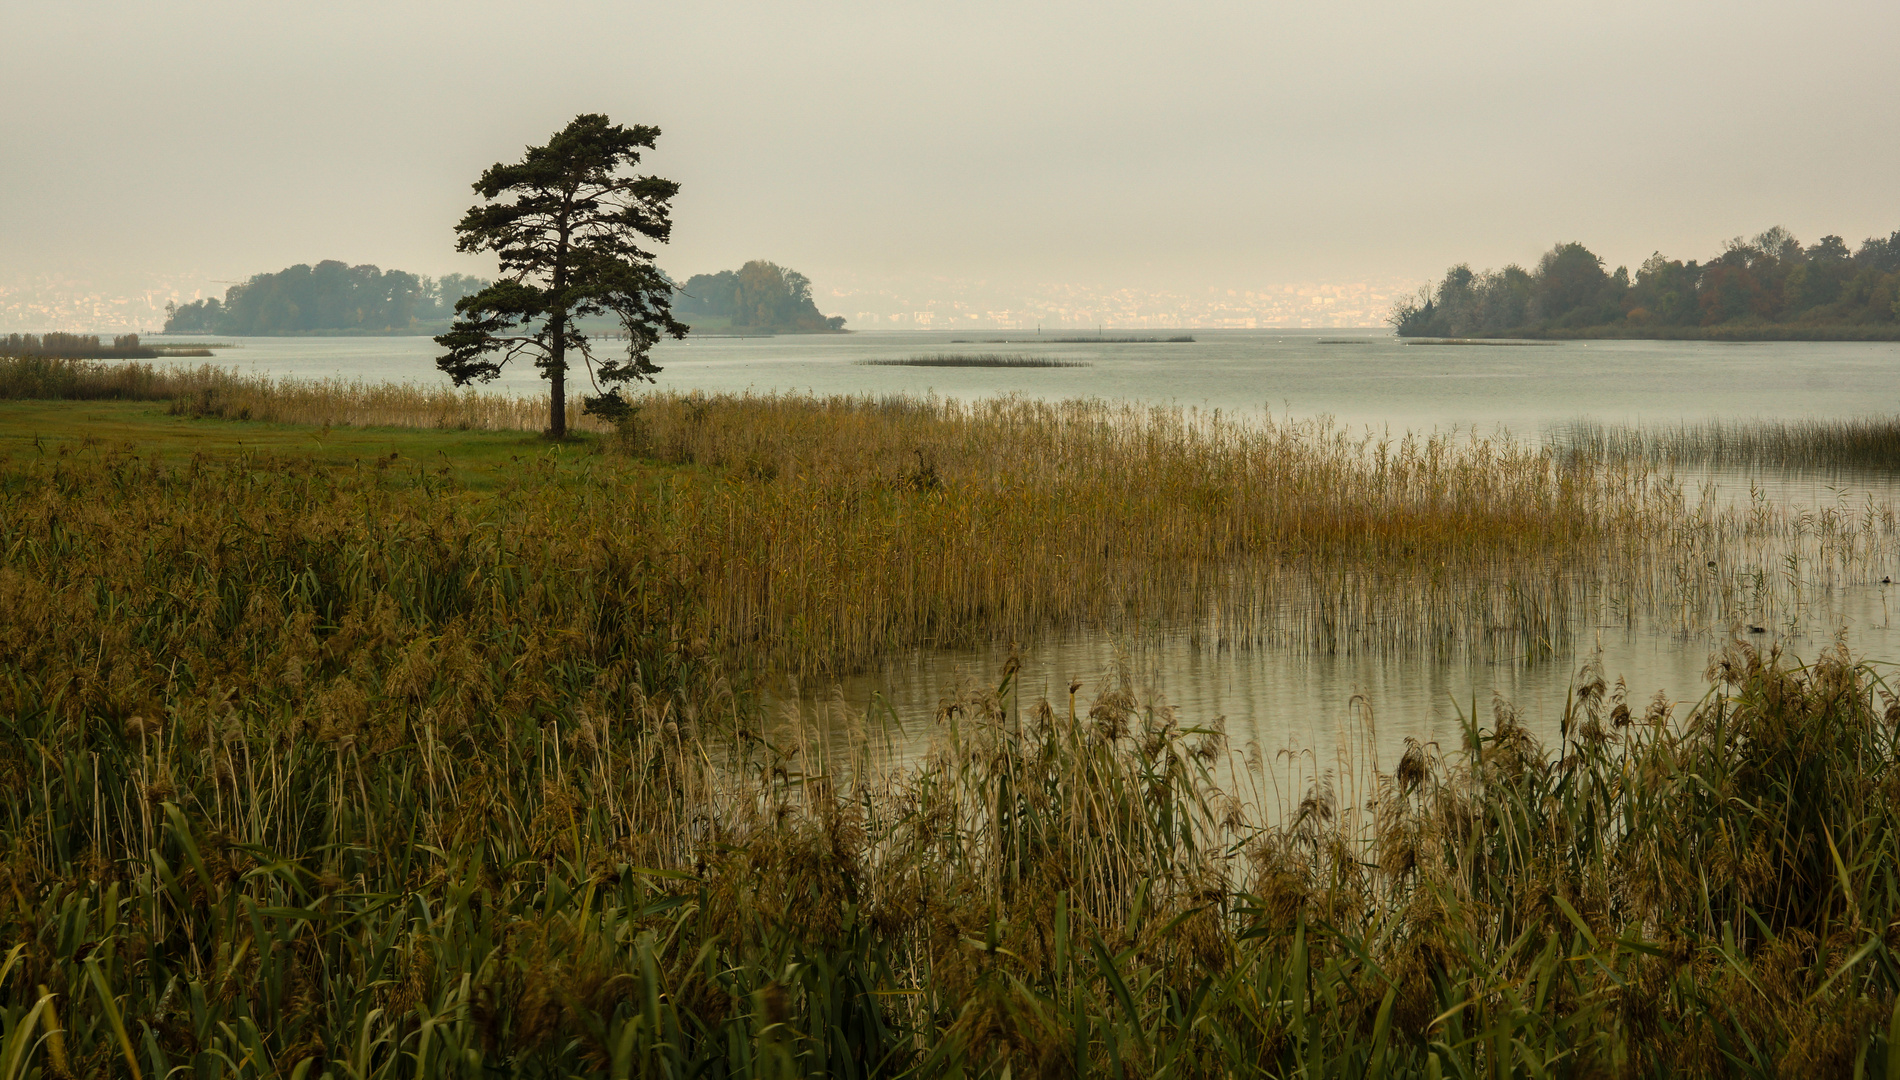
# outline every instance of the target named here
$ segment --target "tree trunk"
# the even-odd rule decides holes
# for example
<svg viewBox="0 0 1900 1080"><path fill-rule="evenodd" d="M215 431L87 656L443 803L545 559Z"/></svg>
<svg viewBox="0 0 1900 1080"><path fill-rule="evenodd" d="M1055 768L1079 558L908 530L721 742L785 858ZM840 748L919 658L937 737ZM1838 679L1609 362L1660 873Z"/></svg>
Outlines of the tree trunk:
<svg viewBox="0 0 1900 1080"><path fill-rule="evenodd" d="M565 439L567 432L565 390L565 326L568 316L565 301L566 272L571 232L569 213L576 193L571 185L566 191L564 207L559 216L557 243L555 247L551 278L552 292L555 298L555 309L550 318L550 362L551 402L549 437L558 440Z"/></svg>
<svg viewBox="0 0 1900 1080"><path fill-rule="evenodd" d="M549 374L551 385L550 421L549 436L554 439L564 439L567 433L565 391L565 377L564 342L566 313L561 312L554 315L550 322L550 359Z"/></svg>

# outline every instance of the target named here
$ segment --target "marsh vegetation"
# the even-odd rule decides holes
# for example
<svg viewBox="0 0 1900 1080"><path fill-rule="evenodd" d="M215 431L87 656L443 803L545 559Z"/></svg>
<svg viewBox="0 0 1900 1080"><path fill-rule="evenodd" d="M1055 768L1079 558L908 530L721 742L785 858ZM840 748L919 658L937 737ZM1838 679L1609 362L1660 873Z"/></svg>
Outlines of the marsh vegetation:
<svg viewBox="0 0 1900 1080"><path fill-rule="evenodd" d="M1122 335L1118 336L1098 336L1042 336L1006 339L986 339L980 343L991 344L1145 344L1168 343L1193 343L1196 339L1191 335L1176 335L1165 337L1151 337ZM964 340L953 339L952 344L972 343Z"/></svg>
<svg viewBox="0 0 1900 1080"><path fill-rule="evenodd" d="M103 344L99 335L60 333L49 333L42 335L13 333L0 340L0 356L20 356L68 359L148 359L167 354L142 345L137 334L116 335L110 345Z"/></svg>
<svg viewBox="0 0 1900 1080"><path fill-rule="evenodd" d="M1712 420L1689 423L1610 426L1586 423L1565 424L1554 433L1554 442L1563 452L1591 459L1611 457L1647 462L1659 466L1686 465L1826 469L1892 470L1900 465L1900 422L1890 417L1872 416L1842 419L1722 421Z"/></svg>
<svg viewBox="0 0 1900 1080"><path fill-rule="evenodd" d="M707 1075L1845 1075L1895 1069L1899 707L1880 672L1834 652L1807 668L1735 640L1716 658L1700 703L1645 702L1587 663L1550 746L1504 703L1467 721L1460 739L1378 760L1370 710L1357 708L1358 750L1323 768L1230 740L1218 718L1180 716L1126 676L1094 679L1051 702L1024 696L1011 664L942 704L929 752L903 763L876 753L878 717L860 710L761 716L752 690L773 672L842 673L899 650L1154 619L1227 645L1508 656L1554 647L1585 622L1640 610L1722 627L1799 616L1816 595L1877 577L1897 542L1891 510L1871 504L1811 512L1703 499L1614 438L1548 447L1464 435L1380 439L1325 423L1107 403L646 394L617 426L586 416L581 442L540 442L546 401L358 383L273 381L224 371L30 360L0 370L16 397L143 400L166 422L508 437L516 460L479 484L454 457L157 451L132 437L27 450L0 461L0 785L7 889L0 890L0 1065L11 1076Z"/></svg>
<svg viewBox="0 0 1900 1080"><path fill-rule="evenodd" d="M871 359L856 361L859 365L874 366L1028 368L1071 368L1093 366L1090 362L1024 354L977 353L973 354L928 354L896 359Z"/></svg>

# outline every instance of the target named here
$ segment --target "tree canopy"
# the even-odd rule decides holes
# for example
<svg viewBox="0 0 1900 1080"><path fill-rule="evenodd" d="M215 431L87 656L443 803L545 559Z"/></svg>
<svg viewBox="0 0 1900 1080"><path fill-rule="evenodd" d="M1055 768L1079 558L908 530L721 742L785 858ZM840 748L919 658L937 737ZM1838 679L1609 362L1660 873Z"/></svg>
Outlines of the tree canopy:
<svg viewBox="0 0 1900 1080"><path fill-rule="evenodd" d="M394 333L415 332L432 323L439 324L453 314L456 301L489 285L486 280L458 274L446 275L439 280L399 270L384 271L373 265L351 265L327 259L315 265L299 264L274 273L261 273L228 289L223 300L208 298L183 305L168 304L165 332L256 336L332 332Z"/></svg>
<svg viewBox="0 0 1900 1080"><path fill-rule="evenodd" d="M789 333L840 332L845 322L842 316L826 317L812 299L810 279L798 272L764 260L751 260L736 271L694 275L681 288L674 310L695 326Z"/></svg>
<svg viewBox="0 0 1900 1080"><path fill-rule="evenodd" d="M1398 305L1390 320L1402 336L1807 337L1900 338L1900 231L1887 238L1868 238L1853 252L1841 237L1829 235L1807 247L1778 225L1748 240L1738 236L1707 262L1671 260L1655 253L1632 276L1625 267L1606 273L1602 259L1577 242L1557 245L1529 272L1515 265L1476 274L1464 263L1450 268L1438 286Z"/></svg>
<svg viewBox="0 0 1900 1080"><path fill-rule="evenodd" d="M630 172L661 134L656 126L616 126L601 114L582 114L542 146L528 148L521 162L491 165L472 186L484 201L470 208L456 228L459 252L494 251L500 263L501 280L457 302L455 324L435 340L447 349L437 364L458 385L495 379L507 362L528 357L551 383L550 436L566 436L566 375L570 350L582 358L598 394L586 398L586 409L613 417L629 407L619 394L620 384L651 379L660 370L650 362L649 351L662 335L683 338L688 328L671 316L672 285L640 242L666 243L671 233L670 203L680 186L669 180ZM577 319L612 314L626 332L627 358L598 357Z"/></svg>

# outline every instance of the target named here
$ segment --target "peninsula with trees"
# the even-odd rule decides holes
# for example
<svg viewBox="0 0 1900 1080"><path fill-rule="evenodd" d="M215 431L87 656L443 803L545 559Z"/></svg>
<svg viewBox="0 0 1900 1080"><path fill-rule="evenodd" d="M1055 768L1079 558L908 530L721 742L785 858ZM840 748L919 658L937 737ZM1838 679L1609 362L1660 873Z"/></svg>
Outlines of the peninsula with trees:
<svg viewBox="0 0 1900 1080"><path fill-rule="evenodd" d="M737 270L694 275L681 287L672 307L675 314L699 332L747 334L806 333L844 333L844 316L824 316L812 299L810 279L798 272L764 260L751 260Z"/></svg>
<svg viewBox="0 0 1900 1080"><path fill-rule="evenodd" d="M1477 273L1464 263L1450 268L1440 283L1397 305L1388 319L1401 337L1466 338L1632 338L1734 340L1900 340L1900 233L1868 239L1852 250L1841 237L1829 235L1806 247L1779 225L1750 239L1738 237L1707 262L1671 260L1655 253L1632 274L1624 266L1607 273L1601 258L1579 243L1557 244L1530 271L1516 265Z"/></svg>

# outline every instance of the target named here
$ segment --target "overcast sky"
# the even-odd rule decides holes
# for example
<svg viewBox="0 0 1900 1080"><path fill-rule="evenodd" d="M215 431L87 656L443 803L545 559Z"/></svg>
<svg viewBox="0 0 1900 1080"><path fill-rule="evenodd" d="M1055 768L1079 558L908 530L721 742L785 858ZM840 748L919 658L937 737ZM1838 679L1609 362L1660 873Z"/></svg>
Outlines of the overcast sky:
<svg viewBox="0 0 1900 1080"><path fill-rule="evenodd" d="M1783 223L1805 241L1836 231L1851 241L1900 228L1900 4L1890 0L1643 0L1639 2L982 3L576 2L181 3L0 0L0 281L64 279L98 288L191 287L329 257L433 274L484 269L451 245L475 175L589 110L664 130L650 170L684 184L663 266L682 276L762 257L859 288L943 278L1153 290L1435 277L1450 263L1529 262L1555 241L1579 239L1617 265L1662 252L1705 258L1727 237Z"/></svg>

